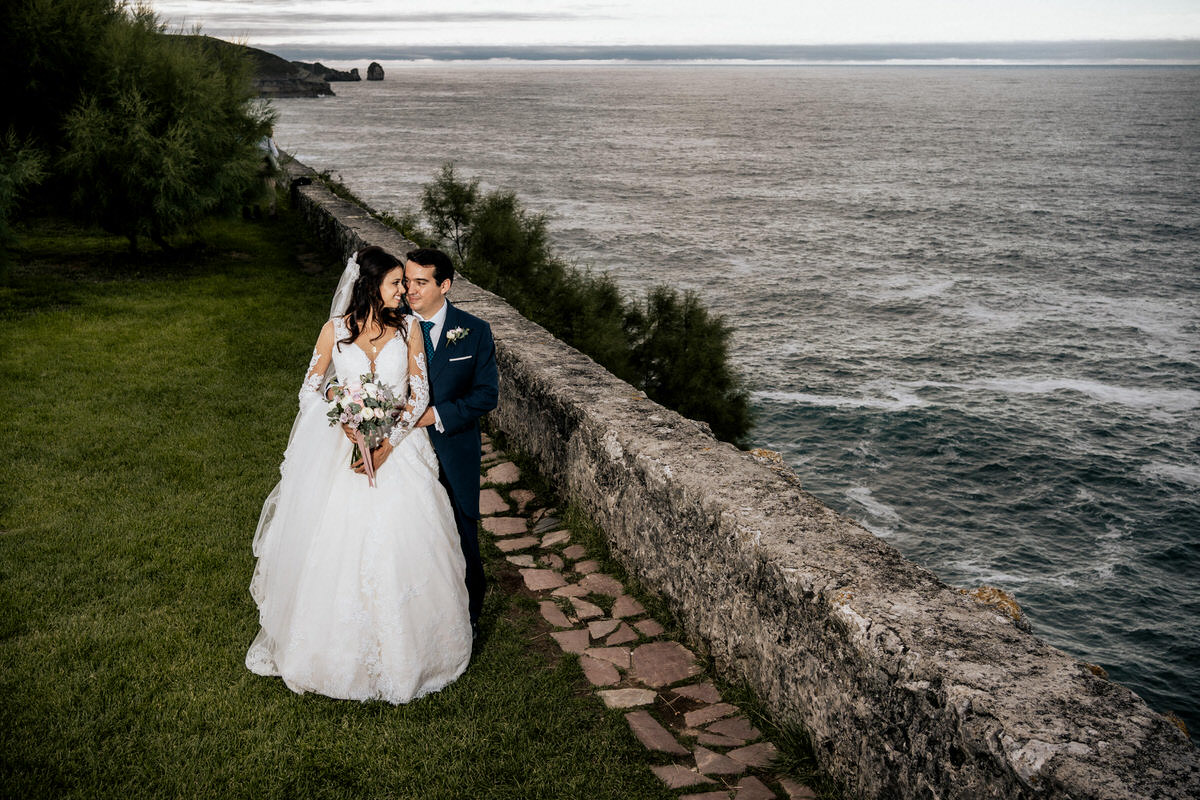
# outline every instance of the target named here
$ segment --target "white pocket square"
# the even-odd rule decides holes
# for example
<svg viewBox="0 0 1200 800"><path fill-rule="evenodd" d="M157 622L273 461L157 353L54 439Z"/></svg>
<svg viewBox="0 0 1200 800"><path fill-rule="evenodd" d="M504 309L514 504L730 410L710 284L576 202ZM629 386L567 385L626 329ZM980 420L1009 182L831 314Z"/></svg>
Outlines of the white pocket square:
<svg viewBox="0 0 1200 800"><path fill-rule="evenodd" d="M461 361L469 359L473 357L470 355L461 357L448 359L449 362Z"/></svg>

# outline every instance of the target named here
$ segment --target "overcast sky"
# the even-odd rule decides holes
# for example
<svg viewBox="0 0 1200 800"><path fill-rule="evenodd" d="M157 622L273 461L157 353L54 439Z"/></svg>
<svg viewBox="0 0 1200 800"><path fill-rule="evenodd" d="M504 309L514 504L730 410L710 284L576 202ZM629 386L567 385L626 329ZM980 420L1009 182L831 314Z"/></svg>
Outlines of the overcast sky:
<svg viewBox="0 0 1200 800"><path fill-rule="evenodd" d="M205 33L262 47L298 46L565 45L801 44L1036 41L1096 39L1161 39L1200 38L1200 0L530 0L523 2L497 0L152 0L151 5L172 27L200 25Z"/></svg>

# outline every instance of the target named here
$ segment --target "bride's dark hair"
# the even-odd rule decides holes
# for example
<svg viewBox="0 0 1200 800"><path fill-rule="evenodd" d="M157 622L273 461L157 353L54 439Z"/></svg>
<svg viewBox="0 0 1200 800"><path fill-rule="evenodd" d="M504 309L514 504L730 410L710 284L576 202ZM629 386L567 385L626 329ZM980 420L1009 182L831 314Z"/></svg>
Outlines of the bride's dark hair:
<svg viewBox="0 0 1200 800"><path fill-rule="evenodd" d="M407 303L396 309L385 309L380 291L380 285L384 277L393 269L402 265L399 260L379 246L368 246L359 250L355 255L359 268L359 275L353 286L352 294L346 314L349 335L337 345L350 344L356 340L368 319L373 316L380 324L397 328L401 326L404 314L408 311Z"/></svg>

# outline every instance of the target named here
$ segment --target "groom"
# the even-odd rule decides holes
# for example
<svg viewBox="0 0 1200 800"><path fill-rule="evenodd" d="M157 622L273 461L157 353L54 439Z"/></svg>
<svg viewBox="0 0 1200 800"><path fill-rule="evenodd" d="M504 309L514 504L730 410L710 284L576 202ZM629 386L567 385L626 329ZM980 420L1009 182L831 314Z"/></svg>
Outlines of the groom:
<svg viewBox="0 0 1200 800"><path fill-rule="evenodd" d="M466 582L473 635L477 635L485 588L485 581L478 540L481 441L478 419L498 404L498 377L493 336L488 323L451 305L445 298L455 276L450 258L438 249L414 249L406 255L405 276L408 303L423 329L431 396L430 405L416 425L431 426L429 436L440 465L439 478L450 496L466 565Z"/></svg>

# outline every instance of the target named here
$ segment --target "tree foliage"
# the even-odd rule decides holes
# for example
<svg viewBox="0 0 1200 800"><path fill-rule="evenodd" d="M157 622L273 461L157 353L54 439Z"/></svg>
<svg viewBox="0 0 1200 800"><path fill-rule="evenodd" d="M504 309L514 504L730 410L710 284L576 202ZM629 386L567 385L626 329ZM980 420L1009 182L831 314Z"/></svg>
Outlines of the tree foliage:
<svg viewBox="0 0 1200 800"><path fill-rule="evenodd" d="M454 252L458 266L473 282L504 297L520 312L647 393L649 397L685 415L709 423L716 437L742 445L752 425L748 395L741 379L729 362L730 330L721 317L709 313L697 295L658 285L641 303L626 301L610 276L572 267L555 255L549 242L546 216L527 211L513 192L496 191L480 195L477 179L462 180L448 163L424 190L422 204L434 241Z"/></svg>
<svg viewBox="0 0 1200 800"><path fill-rule="evenodd" d="M119 0L17 0L4 10L9 24L4 60L19 63L17 94L40 110L36 114L8 109L7 129L32 138L46 155L50 173L45 195L54 202L69 199L71 212L128 238L134 250L141 235L166 247L167 236L188 228L210 213L235 209L256 182L262 161L255 144L269 131L272 118L267 109L255 102L245 58L234 48L206 47L202 37L168 35L148 7L129 9Z"/></svg>
<svg viewBox="0 0 1200 800"><path fill-rule="evenodd" d="M467 242L466 235L473 207L479 196L479 179L465 181L457 179L452 163L445 163L432 182L422 189L422 208L428 220L436 240L446 243L460 262L465 258Z"/></svg>

